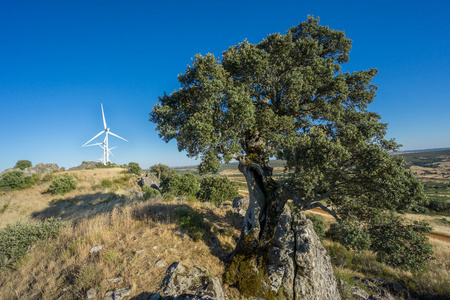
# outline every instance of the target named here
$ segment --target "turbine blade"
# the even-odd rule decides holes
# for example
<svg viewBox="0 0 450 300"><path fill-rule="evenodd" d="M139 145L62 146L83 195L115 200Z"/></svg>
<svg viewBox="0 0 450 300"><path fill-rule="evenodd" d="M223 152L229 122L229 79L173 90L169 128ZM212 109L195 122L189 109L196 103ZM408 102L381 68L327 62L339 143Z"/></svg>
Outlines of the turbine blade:
<svg viewBox="0 0 450 300"><path fill-rule="evenodd" d="M111 132L108 133L114 136L119 138L128 142L127 140Z"/></svg>
<svg viewBox="0 0 450 300"><path fill-rule="evenodd" d="M102 111L103 121L105 131L107 129L107 125L106 124L104 112L102 103L101 105Z"/></svg>
<svg viewBox="0 0 450 300"><path fill-rule="evenodd" d="M102 131L99 133L87 142L81 147L83 147L96 138L101 135L104 131Z"/></svg>
<svg viewBox="0 0 450 300"><path fill-rule="evenodd" d="M86 147L93 146L97 146L97 145L101 146L103 144L101 143L97 143L93 144L85 145Z"/></svg>

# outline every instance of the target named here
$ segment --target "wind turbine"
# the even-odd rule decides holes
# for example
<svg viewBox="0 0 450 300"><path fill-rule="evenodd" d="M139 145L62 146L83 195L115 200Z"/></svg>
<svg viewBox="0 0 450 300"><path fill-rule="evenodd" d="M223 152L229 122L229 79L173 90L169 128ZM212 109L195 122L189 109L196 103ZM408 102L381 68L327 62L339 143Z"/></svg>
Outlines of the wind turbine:
<svg viewBox="0 0 450 300"><path fill-rule="evenodd" d="M103 157L101 160L104 165L111 161L109 159L109 154L113 155L112 154L111 150L117 147L109 148L108 139L108 135L112 135L125 141L127 141L127 140L115 134L110 131L110 128L107 127L103 108L103 105L101 104L103 120L104 129L91 139L82 146L82 147L89 146L93 146L97 145L101 147L103 150ZM105 137L103 141L103 143L97 143L89 145L88 145L91 141L95 139L103 133L105 133Z"/></svg>

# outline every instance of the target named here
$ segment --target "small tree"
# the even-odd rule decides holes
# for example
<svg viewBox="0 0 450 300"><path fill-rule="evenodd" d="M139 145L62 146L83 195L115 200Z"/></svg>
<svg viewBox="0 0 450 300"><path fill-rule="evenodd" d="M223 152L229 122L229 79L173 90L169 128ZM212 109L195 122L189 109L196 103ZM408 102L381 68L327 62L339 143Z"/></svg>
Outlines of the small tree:
<svg viewBox="0 0 450 300"><path fill-rule="evenodd" d="M174 174L175 174L175 171L168 166L163 164L157 164L150 167L150 171L156 173L156 175L161 182L163 181Z"/></svg>
<svg viewBox="0 0 450 300"><path fill-rule="evenodd" d="M32 165L31 161L27 160L19 160L14 167L15 168L20 168L18 169L25 170L23 169L28 168L32 167Z"/></svg>
<svg viewBox="0 0 450 300"><path fill-rule="evenodd" d="M170 177L166 178L166 179L161 185L163 193L167 193L180 196L195 197L199 189L199 184L196 176L188 173L183 175L175 174Z"/></svg>
<svg viewBox="0 0 450 300"><path fill-rule="evenodd" d="M209 176L202 179L200 185L200 189L198 194L198 198L203 201L210 201L217 204L221 204L223 201L232 200L239 196L237 188L227 177L219 176Z"/></svg>
<svg viewBox="0 0 450 300"><path fill-rule="evenodd" d="M132 162L131 162L128 164L129 170L128 172L139 176L141 173L141 169L138 163Z"/></svg>
<svg viewBox="0 0 450 300"><path fill-rule="evenodd" d="M48 191L53 194L58 194L62 195L72 190L76 189L77 185L77 182L73 176L68 174L64 174L64 175L58 177L53 180L50 185Z"/></svg>

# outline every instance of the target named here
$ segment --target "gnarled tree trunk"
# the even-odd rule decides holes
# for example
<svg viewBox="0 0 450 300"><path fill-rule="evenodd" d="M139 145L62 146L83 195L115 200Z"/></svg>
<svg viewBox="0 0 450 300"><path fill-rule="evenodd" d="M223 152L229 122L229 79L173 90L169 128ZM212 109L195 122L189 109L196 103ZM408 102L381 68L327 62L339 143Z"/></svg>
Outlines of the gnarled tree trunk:
<svg viewBox="0 0 450 300"><path fill-rule="evenodd" d="M239 167L246 177L249 193L249 206L244 220L240 238L234 250L227 259L227 266L224 278L226 283L236 286L244 295L260 297L267 299L340 299L335 278L331 267L330 260L313 229L311 223L303 215L291 213L286 199L281 195L279 186L271 177L271 167L264 168L254 163Z"/></svg>

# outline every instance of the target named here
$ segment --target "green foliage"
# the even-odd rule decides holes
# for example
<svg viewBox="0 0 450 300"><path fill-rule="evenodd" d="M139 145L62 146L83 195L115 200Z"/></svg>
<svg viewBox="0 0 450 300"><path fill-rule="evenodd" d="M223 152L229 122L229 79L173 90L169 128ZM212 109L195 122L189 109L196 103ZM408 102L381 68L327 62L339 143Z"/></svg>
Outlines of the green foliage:
<svg viewBox="0 0 450 300"><path fill-rule="evenodd" d="M325 235L325 225L322 217L319 216L315 214L306 214L305 217L312 221L314 230L318 236L321 241L322 241Z"/></svg>
<svg viewBox="0 0 450 300"><path fill-rule="evenodd" d="M0 230L0 271L7 267L12 267L29 249L36 241L50 238L54 238L58 236L61 230L65 225L67 224L59 219L49 218L37 223L19 222L14 225L8 225L3 229Z"/></svg>
<svg viewBox="0 0 450 300"><path fill-rule="evenodd" d="M0 209L0 213L4 213L8 207L9 205L8 204L4 204Z"/></svg>
<svg viewBox="0 0 450 300"><path fill-rule="evenodd" d="M111 180L107 179L103 179L100 183L100 187L104 189L111 188L113 186L113 182Z"/></svg>
<svg viewBox="0 0 450 300"><path fill-rule="evenodd" d="M141 173L141 169L138 163L132 162L131 161L128 165L129 169L128 173L134 174L139 176Z"/></svg>
<svg viewBox="0 0 450 300"><path fill-rule="evenodd" d="M58 177L53 180L50 184L48 191L53 194L58 194L62 195L72 190L76 189L77 185L77 181L76 180L73 176L68 174L64 174L64 175Z"/></svg>
<svg viewBox="0 0 450 300"><path fill-rule="evenodd" d="M218 205L225 201L232 200L239 196L236 186L226 177L220 176L209 176L202 179L200 183L200 189L197 196L200 200L205 201L209 201L214 203Z"/></svg>
<svg viewBox="0 0 450 300"><path fill-rule="evenodd" d="M15 189L23 188L25 185L25 177L22 171L10 171L6 173L0 178L0 188L6 188L14 190Z"/></svg>
<svg viewBox="0 0 450 300"><path fill-rule="evenodd" d="M188 231L192 238L196 241L200 240L203 237L205 224L203 221L203 218L201 214L194 210L190 207L180 207L175 210L173 214L175 219L179 221L181 226Z"/></svg>
<svg viewBox="0 0 450 300"><path fill-rule="evenodd" d="M20 168L18 169L25 170L23 169L28 168L32 167L32 165L31 161L27 160L19 160L14 167L15 168Z"/></svg>
<svg viewBox="0 0 450 300"><path fill-rule="evenodd" d="M187 174L181 175L175 174L165 180L161 185L162 191L164 193L176 195L181 196L195 196L199 190L199 184L196 176L192 174Z"/></svg>
<svg viewBox="0 0 450 300"><path fill-rule="evenodd" d="M398 150L399 146L395 141L385 138L387 124L380 122L381 116L367 109L376 97L376 86L371 83L378 71L374 69L343 73L340 67L349 60L351 41L344 33L319 24L318 19L309 16L306 21L294 26L284 34L272 34L256 45L246 41L229 48L218 58L211 54L205 56L197 55L184 74L178 75L181 88L169 95L165 93L150 114L150 121L155 122L161 138L167 142L176 138L179 151L186 151L189 157L201 157L200 172L215 172L222 162L228 163L233 157L240 161L240 170L252 168L264 174L248 177L258 182L265 195L275 194L286 199L294 199L297 206L306 211L321 200L334 209L341 226L341 239L349 248L374 250L383 261L390 260L396 265L408 268L417 267L431 259L428 241L418 237L419 233L407 225L399 225L399 219L389 214L421 206L427 202L421 183L410 171L406 171L404 159L389 152ZM274 180L269 162L273 156L286 161L284 180ZM401 259L395 253L395 244L408 245ZM391 234L395 228L402 228L403 235ZM417 245L418 252L411 252ZM385 241L383 248L379 241ZM387 228L383 232L377 228Z"/></svg>
<svg viewBox="0 0 450 300"><path fill-rule="evenodd" d="M165 180L169 177L171 177L174 173L175 175L175 171L168 166L163 164L157 164L150 167L150 171L156 173L156 175L161 182Z"/></svg>
<svg viewBox="0 0 450 300"><path fill-rule="evenodd" d="M144 199L147 200L149 199L160 195L160 192L157 190L151 187L147 186L143 186L142 189L144 193Z"/></svg>

